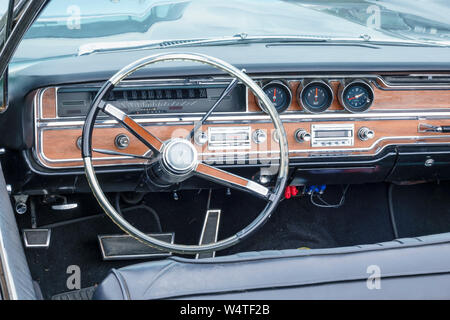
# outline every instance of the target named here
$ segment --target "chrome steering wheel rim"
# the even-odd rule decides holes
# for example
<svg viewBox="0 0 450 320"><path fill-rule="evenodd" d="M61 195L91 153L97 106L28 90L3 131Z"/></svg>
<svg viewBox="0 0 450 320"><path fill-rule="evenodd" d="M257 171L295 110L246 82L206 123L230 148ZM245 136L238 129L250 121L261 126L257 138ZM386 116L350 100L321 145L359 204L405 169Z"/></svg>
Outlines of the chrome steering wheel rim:
<svg viewBox="0 0 450 320"><path fill-rule="evenodd" d="M233 66L217 58L201 54L185 53L164 53L145 57L126 66L106 81L97 94L86 117L82 135L82 156L84 163L85 173L91 189L98 202L108 216L124 231L131 236L147 245L160 250L183 254L194 254L221 250L237 244L250 235L267 221L275 209L284 192L288 175L289 165L287 140L285 131L278 113L270 100L259 86L247 75ZM92 134L96 118L100 110L104 110L106 103L103 99L118 83L141 68L163 61L192 61L212 66L225 72L244 83L262 103L271 119L274 126L278 133L278 141L280 152L276 184L268 199L267 205L253 221L242 230L229 237L210 244L190 245L171 243L159 240L144 233L133 226L117 212L106 197L98 181L92 162ZM121 115L109 114L116 117Z"/></svg>

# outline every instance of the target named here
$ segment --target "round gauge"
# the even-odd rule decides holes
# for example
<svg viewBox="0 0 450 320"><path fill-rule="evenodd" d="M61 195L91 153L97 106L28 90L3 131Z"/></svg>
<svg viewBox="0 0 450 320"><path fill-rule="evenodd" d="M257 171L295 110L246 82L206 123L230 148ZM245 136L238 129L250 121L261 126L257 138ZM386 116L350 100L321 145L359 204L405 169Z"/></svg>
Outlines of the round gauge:
<svg viewBox="0 0 450 320"><path fill-rule="evenodd" d="M300 94L299 100L304 109L310 112L315 113L319 113L327 110L330 106L333 100L333 93L331 87L326 83L322 81L313 81L305 86L302 90L299 90Z"/></svg>
<svg viewBox="0 0 450 320"><path fill-rule="evenodd" d="M280 113L286 110L289 106L291 104L292 96L290 89L283 83L279 81L272 81L263 86L263 90L273 104L277 111ZM260 106L264 111L264 109L260 102Z"/></svg>
<svg viewBox="0 0 450 320"><path fill-rule="evenodd" d="M342 91L340 96L341 104L349 111L355 113L359 112L363 112L369 109L372 104L374 98L374 94L371 86L367 83L363 81L354 81L347 85Z"/></svg>

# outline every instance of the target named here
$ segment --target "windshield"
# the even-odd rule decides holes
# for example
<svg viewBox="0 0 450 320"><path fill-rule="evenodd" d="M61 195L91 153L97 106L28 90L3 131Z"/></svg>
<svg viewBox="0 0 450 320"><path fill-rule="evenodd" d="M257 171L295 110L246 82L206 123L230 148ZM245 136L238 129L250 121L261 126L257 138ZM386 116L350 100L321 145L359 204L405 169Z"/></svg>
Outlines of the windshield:
<svg viewBox="0 0 450 320"><path fill-rule="evenodd" d="M448 0L393 0L389 1L363 0L328 1L322 0L178 0L166 1L144 0L56 0L52 0L27 33L16 53L13 61L18 62L76 55L81 46L90 44L158 40L177 40L227 37L244 33L251 36L316 36L360 38L364 36L372 40L413 39L418 40L450 41L450 5Z"/></svg>
<svg viewBox="0 0 450 320"><path fill-rule="evenodd" d="M0 17L3 17L6 12L6 11L8 7L8 1L0 1Z"/></svg>
<svg viewBox="0 0 450 320"><path fill-rule="evenodd" d="M5 24L6 26L7 18L7 13L9 1L0 1L0 49L5 39L4 28Z"/></svg>

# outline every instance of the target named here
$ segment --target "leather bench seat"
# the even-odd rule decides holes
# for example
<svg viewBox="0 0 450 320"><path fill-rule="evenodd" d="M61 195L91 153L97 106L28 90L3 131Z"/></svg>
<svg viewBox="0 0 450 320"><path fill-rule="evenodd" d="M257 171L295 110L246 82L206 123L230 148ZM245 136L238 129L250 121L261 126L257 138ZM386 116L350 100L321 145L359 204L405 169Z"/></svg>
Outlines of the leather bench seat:
<svg viewBox="0 0 450 320"><path fill-rule="evenodd" d="M125 267L117 270L113 269L103 282L98 286L94 294L94 299L137 299L141 300L173 298L198 299L395 299L450 298L450 233L436 235L403 239L370 245L326 249L267 251L242 253L234 255L198 260L183 258L174 256L164 260L141 263ZM381 288L377 289L367 284L369 276L373 275L374 270L379 270L381 274Z"/></svg>

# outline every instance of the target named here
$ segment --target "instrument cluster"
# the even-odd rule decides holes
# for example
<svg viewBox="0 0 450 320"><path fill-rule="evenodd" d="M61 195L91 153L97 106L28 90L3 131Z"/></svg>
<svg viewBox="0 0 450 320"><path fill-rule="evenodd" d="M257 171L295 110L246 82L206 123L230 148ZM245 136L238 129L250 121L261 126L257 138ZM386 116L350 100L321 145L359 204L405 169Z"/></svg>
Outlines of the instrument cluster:
<svg viewBox="0 0 450 320"><path fill-rule="evenodd" d="M112 103L121 110L130 115L138 115L171 114L206 113L222 93L227 85L220 83L189 85L182 83L177 83L169 85L165 84L161 85L157 84L151 85L122 87L116 88L110 92L107 100ZM59 118L80 117L85 117L99 88L94 86L91 87L69 86L65 87L57 88L57 115ZM246 90L245 85L239 84L229 95L225 97L217 111L222 113L245 112Z"/></svg>
<svg viewBox="0 0 450 320"><path fill-rule="evenodd" d="M361 79L357 79L349 81L340 81L336 91L330 81L319 79L301 80L296 88L292 88L289 83L281 80L273 80L266 83L262 86L263 90L280 113L288 110L291 105L294 95L298 105L306 112L315 114L327 111L332 105L337 96L340 105L349 112L354 113L366 112L372 106L374 99L374 91L370 83Z"/></svg>

